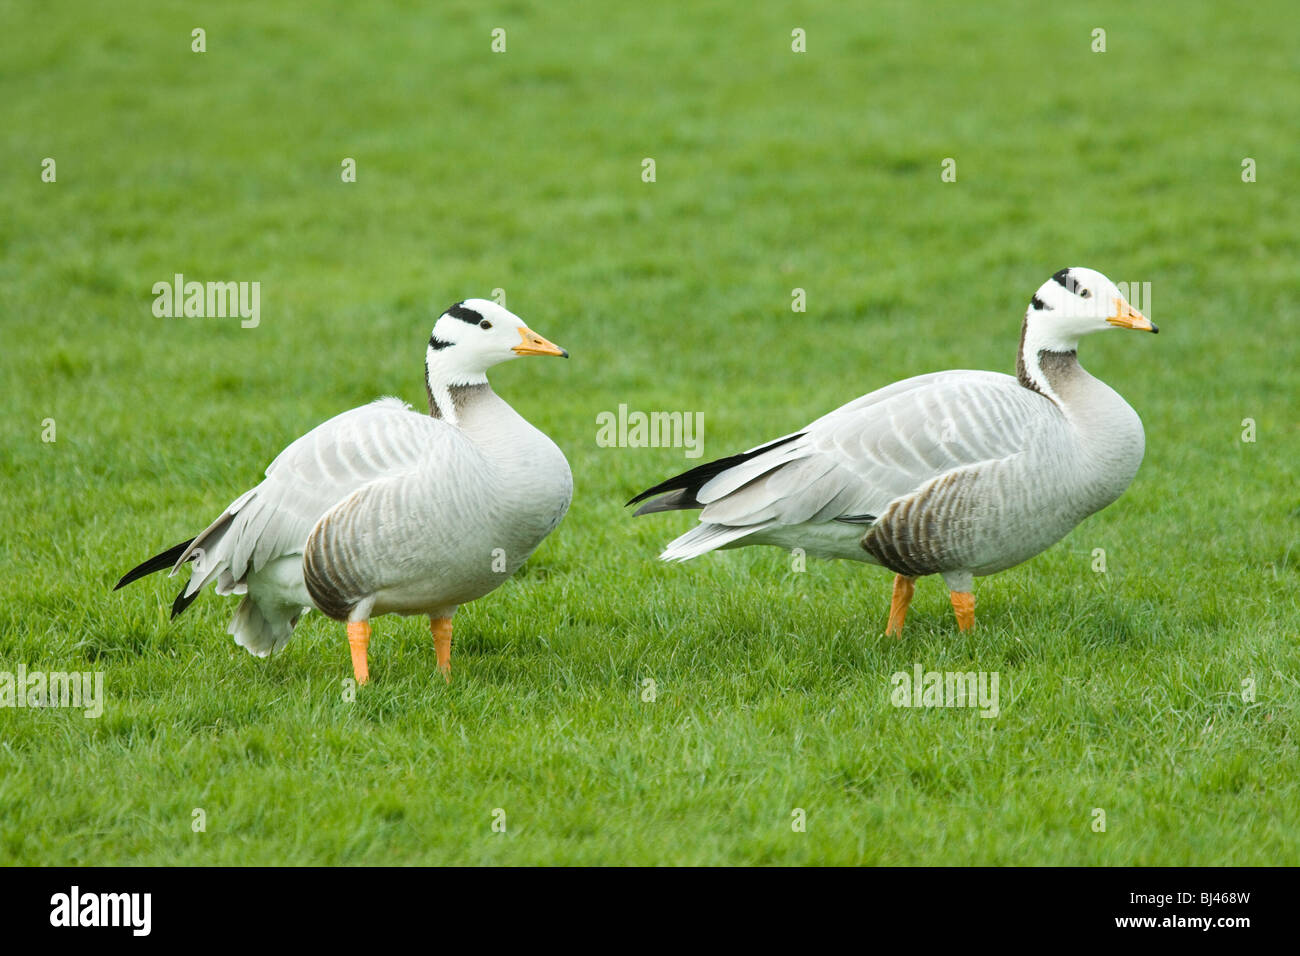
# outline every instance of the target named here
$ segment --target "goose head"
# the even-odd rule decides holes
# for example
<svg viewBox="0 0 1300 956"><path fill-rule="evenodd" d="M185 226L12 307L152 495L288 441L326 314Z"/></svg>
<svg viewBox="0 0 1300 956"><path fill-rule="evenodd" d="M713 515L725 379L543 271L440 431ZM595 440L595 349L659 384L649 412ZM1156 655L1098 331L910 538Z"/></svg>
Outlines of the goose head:
<svg viewBox="0 0 1300 956"><path fill-rule="evenodd" d="M426 354L427 377L431 389L486 383L486 370L496 365L525 355L546 355L568 357L567 352L531 330L515 315L491 300L472 298L454 304L441 315L433 327Z"/></svg>
<svg viewBox="0 0 1300 956"><path fill-rule="evenodd" d="M1080 267L1061 269L1041 286L1032 298L1025 319L1025 347L1032 347L1035 354L1039 351L1071 352L1076 350L1079 337L1115 327L1154 332L1159 329L1129 304L1113 282L1097 271Z"/></svg>
<svg viewBox="0 0 1300 956"><path fill-rule="evenodd" d="M1157 326L1130 305L1113 282L1097 271L1080 267L1061 269L1040 286L1032 298L1024 318L1017 364L1017 376L1021 384L1059 402L1059 397L1050 380L1049 370L1077 365L1077 341L1084 335L1116 328L1158 332Z"/></svg>

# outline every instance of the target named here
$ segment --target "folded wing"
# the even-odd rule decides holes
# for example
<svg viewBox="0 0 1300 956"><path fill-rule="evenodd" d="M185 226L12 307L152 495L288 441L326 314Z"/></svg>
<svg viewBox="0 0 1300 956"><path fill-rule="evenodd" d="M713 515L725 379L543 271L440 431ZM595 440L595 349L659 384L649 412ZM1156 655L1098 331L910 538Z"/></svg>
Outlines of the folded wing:
<svg viewBox="0 0 1300 956"><path fill-rule="evenodd" d="M384 399L332 418L289 445L268 467L264 481L238 498L178 556L173 573L189 560L195 564L189 583L177 601L181 610L209 583L215 579L219 593L244 593L246 576L283 556L301 554L311 531L321 517L345 499L369 485L415 471L423 463L454 454L473 454L472 444L457 429L440 420L416 413L398 399Z"/></svg>
<svg viewBox="0 0 1300 956"><path fill-rule="evenodd" d="M892 503L945 473L1021 454L1059 411L1050 401L1023 387L1011 376L979 371L947 371L908 379L868 394L824 416L794 435L735 457L735 463L710 472L708 464L655 487L633 501L655 494L664 495L637 512L700 508L701 525L671 544L663 556L686 558L772 527L836 521L868 525Z"/></svg>

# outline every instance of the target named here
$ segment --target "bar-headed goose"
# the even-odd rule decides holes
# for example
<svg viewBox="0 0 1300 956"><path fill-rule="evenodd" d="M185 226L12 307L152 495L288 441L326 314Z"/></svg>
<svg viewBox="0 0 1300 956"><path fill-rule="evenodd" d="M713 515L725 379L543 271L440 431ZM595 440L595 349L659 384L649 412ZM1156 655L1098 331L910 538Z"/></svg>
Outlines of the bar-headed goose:
<svg viewBox="0 0 1300 956"><path fill-rule="evenodd" d="M1144 454L1144 434L1138 414L1113 390L1080 367L1076 349L1080 336L1116 327L1156 332L1156 327L1128 303L1110 279L1091 269L1069 268L1058 272L1035 293L1023 320L1016 377L984 371L945 371L907 379L858 398L798 431L739 454L697 467L638 494L629 504L653 498L635 513L701 508L700 524L668 545L661 558L682 561L715 549L760 544L802 549L807 554L827 558L846 558L883 566L896 574L886 634L900 635L916 577L937 573L945 578L960 629L974 625L973 578L1005 570L1047 549L1088 516L1116 500L1134 477Z"/></svg>
<svg viewBox="0 0 1300 956"><path fill-rule="evenodd" d="M262 657L286 645L303 610L315 608L346 625L357 682L368 681L369 618L387 613L429 615L440 669L449 681L452 617L459 606L490 593L514 573L564 516L572 496L572 478L566 459L554 443L494 394L485 376L490 367L523 355L567 356L567 352L528 329L518 317L490 300L470 299L452 306L436 321L426 352L427 417L394 398L384 398L328 420L289 445L267 468L265 480L239 497L201 534L145 561L120 579L118 588L152 572L193 563L191 577L173 604L173 617L185 610L207 584L215 581L217 593L244 595L228 629L239 645Z"/></svg>

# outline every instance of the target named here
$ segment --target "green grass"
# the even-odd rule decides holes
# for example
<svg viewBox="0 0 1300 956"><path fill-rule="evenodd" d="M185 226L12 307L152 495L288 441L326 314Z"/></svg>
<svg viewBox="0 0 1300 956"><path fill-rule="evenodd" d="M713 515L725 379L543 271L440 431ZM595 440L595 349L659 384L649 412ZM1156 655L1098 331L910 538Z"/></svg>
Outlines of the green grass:
<svg viewBox="0 0 1300 956"><path fill-rule="evenodd" d="M1040 4L899 3L804 3L795 11L729 2L603 10L574 3L418 4L5 5L0 74L0 374L7 412L0 420L0 669L103 670L108 706L97 721L66 710L0 709L0 862L30 864L457 863L1300 864L1300 492L1300 368L1295 53L1290 3L1129 5L1049 12ZM1010 370L1027 297L1057 267L1078 264L1151 285L1159 337L1112 334L1085 341L1083 360L1143 415L1148 457L1127 494L1038 559L977 584L979 628L959 635L938 579L921 581L903 642L883 638L890 575L878 569L812 561L804 574L771 548L712 555L679 567L655 563L658 547L691 524L688 514L632 520L622 501L690 463L679 450L599 448L595 415L618 408L703 411L706 456L722 456L786 432L849 399L905 376L953 366ZM171 581L109 590L125 568L205 526L292 439L330 415L388 392L422 403L421 352L436 314L451 301L501 287L525 321L573 353L571 362L523 361L495 370L493 385L567 452L577 483L571 514L513 581L457 615L456 683L444 687L420 619L377 620L370 685L350 704L340 690L350 668L341 626L310 614L283 655L255 660L224 633L234 602L208 595L170 624ZM262 325L246 331L235 320L154 318L150 287L173 275L262 282ZM1001 717L890 706L890 674L925 668L1000 672ZM489 53L490 29L507 28L508 53ZM189 52L192 27L207 29L207 54ZM808 53L789 52L793 27L808 30ZM792 288L807 289L808 313L791 314ZM1107 29L1108 53L1090 52L1092 28ZM339 182L346 156L358 159L359 182ZM958 182L940 182L942 158L957 159ZM58 183L39 181L45 156L57 159ZM641 158L656 158L657 183L641 182ZM1240 181L1245 156L1258 161L1258 183ZM1093 548L1107 550L1107 573L1091 571ZM1242 419L1257 421L1258 441L1242 443ZM41 442L43 419L57 420L57 442Z"/></svg>

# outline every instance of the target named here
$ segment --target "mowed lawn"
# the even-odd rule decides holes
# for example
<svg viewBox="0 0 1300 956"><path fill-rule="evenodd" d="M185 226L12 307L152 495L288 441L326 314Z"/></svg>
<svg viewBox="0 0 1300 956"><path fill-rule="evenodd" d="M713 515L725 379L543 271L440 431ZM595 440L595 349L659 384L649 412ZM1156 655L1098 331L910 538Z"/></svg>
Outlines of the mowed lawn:
<svg viewBox="0 0 1300 956"><path fill-rule="evenodd" d="M306 5L6 4L0 67L0 475L0 670L102 671L107 702L98 720L69 709L0 709L0 864L1300 864L1300 312L1296 53L1289 2L1237 6L1103 4L1049 12L1039 4L803 3L792 9L723 2L607 9L576 3ZM906 376L955 366L1012 371L1021 317L1036 286L1064 265L1092 266L1120 282L1149 282L1158 336L1113 333L1084 340L1081 359L1141 413L1148 455L1129 492L1041 557L976 585L978 628L959 634L940 580L922 580L902 641L884 637L891 575L875 567L793 560L774 548L727 552L668 567L655 556L692 516L630 517L630 495L697 462L678 449L601 447L596 416L619 408L701 413L706 459L731 454L793 430L845 401ZM209 594L169 623L177 578L110 590L126 568L205 527L294 438L333 414L386 393L423 404L422 354L435 317L452 301L498 290L533 329L570 349L571 361L527 359L493 371L494 388L565 450L577 482L571 513L513 581L458 614L453 685L443 685L424 619L377 619L369 686L347 701L348 654L342 626L310 613L283 654L255 660L225 634L236 602ZM891 706L891 674L924 670L998 672L1001 714ZM261 320L155 317L151 286L174 276L261 283ZM190 52L193 28L206 29L206 53ZM807 53L792 53L792 29L806 30ZM343 159L356 159L357 182L341 182Z"/></svg>

